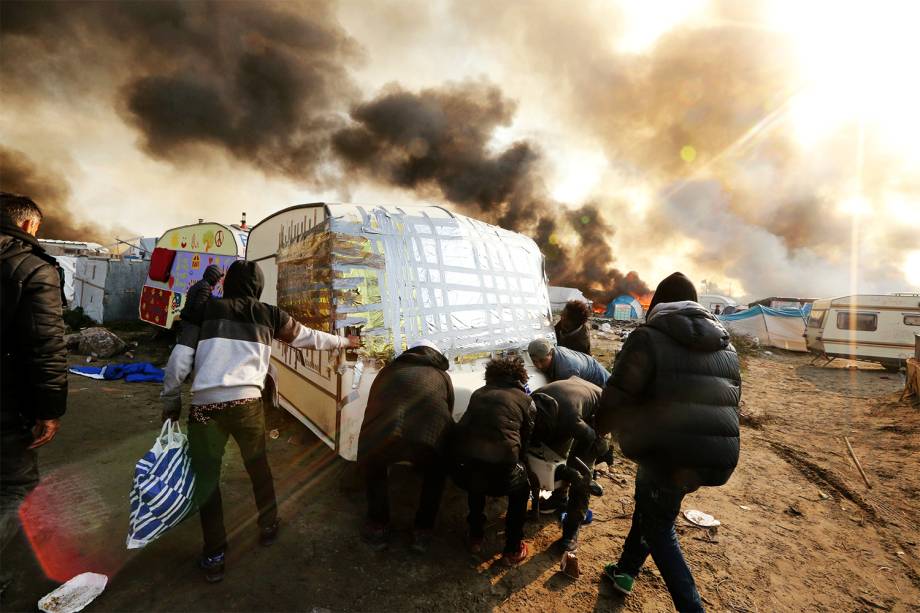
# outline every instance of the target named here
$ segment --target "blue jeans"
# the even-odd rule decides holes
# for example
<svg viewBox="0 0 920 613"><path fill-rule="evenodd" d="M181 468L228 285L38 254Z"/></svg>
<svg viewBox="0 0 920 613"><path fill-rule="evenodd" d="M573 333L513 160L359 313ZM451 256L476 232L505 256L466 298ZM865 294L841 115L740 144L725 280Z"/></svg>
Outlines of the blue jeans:
<svg viewBox="0 0 920 613"><path fill-rule="evenodd" d="M683 499L688 491L658 480L640 465L636 478L635 497L635 507L630 530L617 566L618 571L636 577L650 553L667 586L676 609L681 612L698 612L704 610L690 570L683 557L674 526Z"/></svg>

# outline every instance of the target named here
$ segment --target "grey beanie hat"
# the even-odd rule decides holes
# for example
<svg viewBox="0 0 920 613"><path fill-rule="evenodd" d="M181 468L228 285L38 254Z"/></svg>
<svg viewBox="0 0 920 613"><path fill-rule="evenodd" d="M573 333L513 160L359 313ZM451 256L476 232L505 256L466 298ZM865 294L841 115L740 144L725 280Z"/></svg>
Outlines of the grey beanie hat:
<svg viewBox="0 0 920 613"><path fill-rule="evenodd" d="M532 360L538 360L542 359L548 355L553 351L553 346L546 338L538 338L531 342L528 347L528 352Z"/></svg>

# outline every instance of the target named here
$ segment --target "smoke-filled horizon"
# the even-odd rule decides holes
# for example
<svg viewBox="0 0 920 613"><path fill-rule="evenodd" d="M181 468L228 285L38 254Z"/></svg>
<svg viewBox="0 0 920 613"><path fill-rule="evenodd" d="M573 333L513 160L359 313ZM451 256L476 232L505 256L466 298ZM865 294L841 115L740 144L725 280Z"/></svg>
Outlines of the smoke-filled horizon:
<svg viewBox="0 0 920 613"><path fill-rule="evenodd" d="M912 167L872 135L841 125L816 148L802 148L785 111L801 90L788 42L774 30L736 26L759 17L727 3L712 2L706 20L675 23L638 52L610 44L635 37L627 18L588 2L579 13L548 3L535 12L522 6L467 3L441 7L382 3L367 11L349 2L218 3L165 1L124 3L4 2L0 7L0 84L6 93L2 124L2 183L23 186L46 208L57 238L105 234L108 230L91 207L105 191L156 205L163 229L198 217L234 218L245 209L252 220L314 194L446 201L458 211L532 236L544 252L551 284L577 286L595 300L606 301L623 292L646 293L657 277L677 269L755 294L816 296L850 291L851 255L856 254L866 290L910 290L905 264L920 247L918 222L879 217L893 206L919 214L920 187L908 171ZM840 205L857 189L861 199L885 204L862 218L856 237ZM49 116L66 124L71 113L77 123L112 130L108 141L74 128L46 129ZM482 60L466 69L437 67L455 55ZM117 224L148 233L147 222L121 216ZM857 141L864 165L857 168Z"/></svg>

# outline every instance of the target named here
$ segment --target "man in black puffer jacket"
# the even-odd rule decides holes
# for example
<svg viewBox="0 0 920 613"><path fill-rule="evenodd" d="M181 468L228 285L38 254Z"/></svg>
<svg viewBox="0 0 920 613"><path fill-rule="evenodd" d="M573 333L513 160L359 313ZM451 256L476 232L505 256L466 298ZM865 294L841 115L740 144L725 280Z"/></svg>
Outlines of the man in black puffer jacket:
<svg viewBox="0 0 920 613"><path fill-rule="evenodd" d="M388 468L395 463L407 460L423 472L423 483L414 526L412 548L419 553L426 552L446 480L445 449L453 420L452 415L454 396L452 383L448 374L449 362L433 343L422 340L379 371L372 385L358 441L358 463L365 477L367 489L367 521L362 536L376 551L387 547L390 516L388 496Z"/></svg>
<svg viewBox="0 0 920 613"><path fill-rule="evenodd" d="M740 362L726 330L708 310L696 303L697 297L693 284L682 274L674 273L659 284L649 309L646 323L631 333L617 357L612 374L603 393L597 428L602 432L614 431L624 455L638 462L633 522L618 563L605 566L604 573L619 591L627 594L649 554L653 557L678 611L703 611L691 572L683 557L673 526L684 496L702 486L720 486L727 482L738 462L740 447L738 413L741 391Z"/></svg>
<svg viewBox="0 0 920 613"><path fill-rule="evenodd" d="M58 420L66 411L67 389L66 348L63 339L65 327L62 317L62 294L56 261L46 253L35 238L43 214L29 197L0 192L2 231L0 235L0 268L2 272L2 338L2 406L0 416L0 551L18 531L18 509L24 498L39 482L36 448L52 441L58 429Z"/></svg>
<svg viewBox="0 0 920 613"><path fill-rule="evenodd" d="M529 377L522 359L518 357L490 359L485 372L486 385L473 393L466 411L457 426L452 447L456 464L453 475L455 482L468 492L469 513L468 517L470 551L475 554L480 551L484 534L485 519L484 510L487 496L508 496L508 504L505 525L505 546L502 561L506 566L514 566L526 559L529 551L527 544L523 542L523 529L530 489L524 456L534 424L534 405L524 388Z"/></svg>

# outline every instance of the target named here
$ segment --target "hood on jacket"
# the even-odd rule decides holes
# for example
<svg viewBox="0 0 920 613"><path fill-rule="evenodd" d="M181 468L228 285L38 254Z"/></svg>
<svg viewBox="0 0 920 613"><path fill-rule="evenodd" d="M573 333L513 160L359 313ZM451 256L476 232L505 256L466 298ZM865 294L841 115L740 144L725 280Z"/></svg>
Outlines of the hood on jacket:
<svg viewBox="0 0 920 613"><path fill-rule="evenodd" d="M649 306L650 313L658 304L685 301L698 301L698 296L695 287L690 279L680 272L676 272L663 279L657 286Z"/></svg>
<svg viewBox="0 0 920 613"><path fill-rule="evenodd" d="M224 298L250 298L259 299L264 287L264 275L256 262L237 260L228 269L225 277L223 294Z"/></svg>
<svg viewBox="0 0 920 613"><path fill-rule="evenodd" d="M730 344L730 337L728 332L712 313L699 304L693 301L680 301L682 302L660 303L650 310L647 320L647 325L667 335L679 343L691 349L711 352L727 348Z"/></svg>
<svg viewBox="0 0 920 613"><path fill-rule="evenodd" d="M449 360L439 351L427 346L419 346L406 350L394 360L417 365L430 366L446 371L449 369Z"/></svg>

